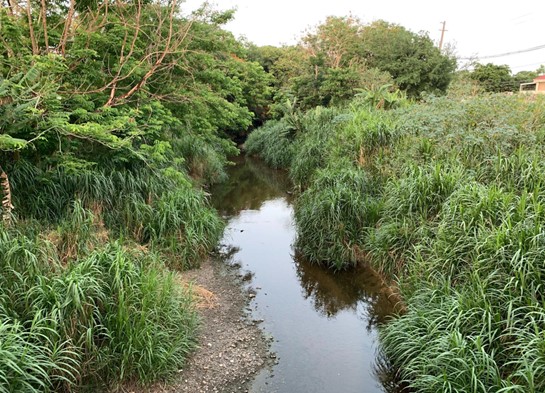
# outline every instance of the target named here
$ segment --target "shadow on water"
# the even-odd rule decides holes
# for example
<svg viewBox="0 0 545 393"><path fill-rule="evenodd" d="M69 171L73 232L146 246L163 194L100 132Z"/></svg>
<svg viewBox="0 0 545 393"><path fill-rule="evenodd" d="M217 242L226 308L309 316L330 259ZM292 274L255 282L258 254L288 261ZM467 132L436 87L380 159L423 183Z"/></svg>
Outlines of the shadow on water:
<svg viewBox="0 0 545 393"><path fill-rule="evenodd" d="M244 156L230 158L234 165L227 170L230 179L224 183L215 186L211 188L212 197L211 201L213 205L220 213L223 217L230 217L235 215L244 210L258 210L265 201L280 197L289 196L288 191L292 187L285 171L272 169L266 166L262 161Z"/></svg>
<svg viewBox="0 0 545 393"><path fill-rule="evenodd" d="M365 308L366 313L360 317L366 321L368 329L374 328L380 323L385 323L388 317L392 314L393 304L385 293L382 281L375 271L369 267L361 265L353 269L334 273L315 264L310 263L296 253L294 261L297 268L296 272L305 298L311 300L316 311L327 317L333 317L342 310L358 310L358 302L363 302L370 307Z"/></svg>
<svg viewBox="0 0 545 393"><path fill-rule="evenodd" d="M278 358L278 363L257 376L250 392L285 393L291 392L340 393L362 392L371 393L396 391L391 369L378 350L377 325L386 321L393 311L393 306L384 289L382 281L372 269L362 266L352 270L334 273L304 260L291 248L296 235L290 197L287 192L291 187L285 172L270 169L257 160L247 157L237 157L235 166L229 168L229 181L212 189L212 203L228 221L223 241L226 262L240 265L251 277L250 285L256 290L252 304L252 318L264 320L263 329L274 338L272 349Z"/></svg>

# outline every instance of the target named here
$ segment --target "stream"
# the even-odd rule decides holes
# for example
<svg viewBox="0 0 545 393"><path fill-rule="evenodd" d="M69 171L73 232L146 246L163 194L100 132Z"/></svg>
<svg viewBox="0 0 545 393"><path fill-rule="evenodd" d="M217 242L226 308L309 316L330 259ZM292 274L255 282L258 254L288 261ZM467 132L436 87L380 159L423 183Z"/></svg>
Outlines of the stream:
<svg viewBox="0 0 545 393"><path fill-rule="evenodd" d="M381 279L369 268L361 267L345 272L336 273L308 263L296 255L293 245L296 236L291 195L287 194L291 188L286 172L269 169L260 161L246 157L239 157L233 160L237 164L229 168L229 181L212 189L212 202L228 222L222 242L223 253L229 256L227 263L240 265L255 296L252 300L248 311L253 319L262 320L261 326L267 336L272 337L272 350L276 357L276 364L263 370L254 380L251 393L324 393L328 392L349 393L371 393L387 391L388 369L377 360L378 348L377 324L383 322L392 313L393 305L385 294Z"/></svg>

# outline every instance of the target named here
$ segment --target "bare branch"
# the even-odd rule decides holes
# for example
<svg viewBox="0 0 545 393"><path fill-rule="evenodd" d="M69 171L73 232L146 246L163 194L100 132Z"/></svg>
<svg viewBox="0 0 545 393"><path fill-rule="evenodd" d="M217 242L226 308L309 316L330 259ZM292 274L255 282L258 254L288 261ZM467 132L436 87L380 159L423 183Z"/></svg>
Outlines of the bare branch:
<svg viewBox="0 0 545 393"><path fill-rule="evenodd" d="M193 21L190 22L179 38L173 40L174 34L174 18L176 11L176 1L172 0L168 16L168 30L167 35L164 40L164 48L160 50L153 50L146 55L145 58L151 59L154 54L157 56L155 61L151 65L149 69L140 80L128 91L120 96L116 97L114 94L110 94L110 97L103 107L113 106L127 100L144 86L150 77L154 75L157 71L163 68L163 62L166 56L174 51L178 50L181 45L186 39L192 25ZM159 22L157 30L158 37L161 37L162 27L164 23L164 19L159 17ZM151 46L158 48L162 41L160 38L156 40L156 44ZM158 9L158 14L160 14L160 9Z"/></svg>
<svg viewBox="0 0 545 393"><path fill-rule="evenodd" d="M26 0L26 11L29 28L29 33L31 41L33 55L35 55L39 54L39 50L35 35L32 17L31 12L31 7L30 0Z"/></svg>
<svg viewBox="0 0 545 393"><path fill-rule="evenodd" d="M75 12L75 0L70 0L69 10L65 21L64 27L59 46L60 46L60 51L63 57L65 55L65 51L66 45L68 39L69 31L71 30L72 26L73 19Z"/></svg>
<svg viewBox="0 0 545 393"><path fill-rule="evenodd" d="M47 13L46 2L45 0L41 0L41 14L43 33L44 35L45 53L49 53L49 45L48 34L47 19L46 15Z"/></svg>

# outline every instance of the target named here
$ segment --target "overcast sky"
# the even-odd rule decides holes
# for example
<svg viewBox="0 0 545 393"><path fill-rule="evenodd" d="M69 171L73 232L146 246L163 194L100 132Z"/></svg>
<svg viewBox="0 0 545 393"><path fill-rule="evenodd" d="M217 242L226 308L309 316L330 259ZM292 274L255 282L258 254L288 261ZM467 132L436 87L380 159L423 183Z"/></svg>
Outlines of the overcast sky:
<svg viewBox="0 0 545 393"><path fill-rule="evenodd" d="M366 23L379 19L400 24L414 32L427 31L431 39L438 43L440 36L441 22L446 21L445 42L455 46L457 56L462 57L476 56L480 57L518 51L540 46L544 48L534 51L490 59L481 59L482 63L508 64L515 73L522 70L534 70L541 64L545 64L545 0L493 1L466 0L448 1L415 0L400 1L376 0L372 1L356 0L218 0L212 2L219 9L237 8L234 21L225 26L238 37L243 36L258 45L278 45L295 43L305 29L321 22L329 15L345 16L351 13ZM187 0L182 6L186 12L193 10L204 1L200 0Z"/></svg>

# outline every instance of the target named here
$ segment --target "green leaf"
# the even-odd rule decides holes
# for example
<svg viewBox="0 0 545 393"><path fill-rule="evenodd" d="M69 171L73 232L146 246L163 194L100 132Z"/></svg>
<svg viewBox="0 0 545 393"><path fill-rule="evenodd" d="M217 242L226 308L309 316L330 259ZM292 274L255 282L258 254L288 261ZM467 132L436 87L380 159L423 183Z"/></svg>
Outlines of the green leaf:
<svg viewBox="0 0 545 393"><path fill-rule="evenodd" d="M0 134L0 150L8 151L17 150L24 148L28 143L25 139L14 138L6 134Z"/></svg>

